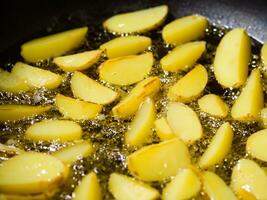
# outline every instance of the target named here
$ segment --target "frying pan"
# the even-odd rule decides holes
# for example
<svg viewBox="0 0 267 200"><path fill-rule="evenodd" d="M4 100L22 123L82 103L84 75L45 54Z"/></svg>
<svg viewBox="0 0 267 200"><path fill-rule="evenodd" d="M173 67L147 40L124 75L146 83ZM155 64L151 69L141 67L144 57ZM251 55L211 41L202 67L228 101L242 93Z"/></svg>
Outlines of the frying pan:
<svg viewBox="0 0 267 200"><path fill-rule="evenodd" d="M194 13L206 16L210 22L232 28L237 27L242 27L246 28L250 35L261 42L267 41L267 0L174 0L118 0L114 1L110 0L74 0L76 1L66 0L43 1L29 0L20 1L12 0L3 0L0 5L0 15L4 15L0 19L1 24L0 39L0 66L2 66L13 57L14 61L18 59L20 44L30 39L76 27L86 25L94 25L99 24L105 19L115 13L125 12L163 4L169 5L169 18L175 18Z"/></svg>

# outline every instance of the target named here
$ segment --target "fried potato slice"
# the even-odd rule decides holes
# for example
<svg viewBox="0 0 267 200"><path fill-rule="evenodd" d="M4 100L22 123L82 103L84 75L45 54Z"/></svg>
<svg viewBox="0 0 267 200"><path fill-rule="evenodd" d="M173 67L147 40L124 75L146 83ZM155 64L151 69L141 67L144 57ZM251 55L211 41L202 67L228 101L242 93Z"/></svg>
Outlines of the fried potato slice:
<svg viewBox="0 0 267 200"><path fill-rule="evenodd" d="M168 11L168 7L166 5L162 5L160 6L154 7L136 11L125 13L115 15L107 19L103 24L104 28L108 30L109 32L113 32L121 34L122 33L134 33L138 32L139 33L150 31L150 30L155 29L163 23L167 15Z"/></svg>
<svg viewBox="0 0 267 200"><path fill-rule="evenodd" d="M214 71L216 79L223 87L232 88L237 88L243 85L246 81L248 73L248 64L250 60L251 54L251 48L250 39L248 35L245 30L240 28L237 28L230 31L223 37L218 46L216 52L214 60Z"/></svg>
<svg viewBox="0 0 267 200"><path fill-rule="evenodd" d="M0 192L4 193L19 194L37 194L42 192L46 192L55 188L56 188L62 184L67 176L69 170L67 166L57 159L52 156L40 153L32 152L26 152L28 153L23 153L3 162L0 167Z"/></svg>
<svg viewBox="0 0 267 200"><path fill-rule="evenodd" d="M198 117L194 110L192 109L188 106L182 103L173 103L175 102L168 104L167 119L167 120L172 130L177 137L187 144L191 144L198 140L202 137L203 133L202 126Z"/></svg>
<svg viewBox="0 0 267 200"><path fill-rule="evenodd" d="M100 79L101 79L108 82L109 83L122 86L126 85L130 85L138 82L144 79L150 72L152 68L154 60L153 55L150 51L149 53L145 53L140 55L135 55L127 56L111 59L108 60L101 64L99 68L99 73Z"/></svg>
<svg viewBox="0 0 267 200"><path fill-rule="evenodd" d="M186 146L183 142L176 138L169 140L156 144L149 145L142 148L129 155L127 159L128 167L129 171L137 178L144 181L159 181L167 178L176 175L180 168L184 168L189 166L191 162L190 159L190 155Z"/></svg>
<svg viewBox="0 0 267 200"><path fill-rule="evenodd" d="M40 69L41 68L31 66L27 64L21 62L17 62L12 69L12 74L13 74L19 78L24 81L32 88L37 88L44 87L48 89L52 89L56 88L60 85L62 81L62 77L59 75L48 70Z"/></svg>
<svg viewBox="0 0 267 200"><path fill-rule="evenodd" d="M93 50L91 51L87 51L71 55L62 56L54 58L53 61L55 64L63 70L67 72L81 71L87 69L97 62L101 55L102 51L100 50Z"/></svg>
<svg viewBox="0 0 267 200"><path fill-rule="evenodd" d="M73 93L74 96L85 101L87 101L98 104L108 104L115 100L118 96L117 92L116 92L109 88L101 84L90 78L84 74L76 71L73 75L71 79L71 89Z"/></svg>
<svg viewBox="0 0 267 200"><path fill-rule="evenodd" d="M263 90L261 82L261 78L259 69L254 69L251 73L244 88L242 90L240 94L233 104L231 111L231 115L233 119L240 121L257 121L259 120L260 112L264 105L264 99Z"/></svg>
<svg viewBox="0 0 267 200"><path fill-rule="evenodd" d="M25 105L21 105L10 104L6 105L0 105L0 121L14 120L18 120L22 119L26 117L30 117L41 114L51 109L52 106L39 106Z"/></svg>
<svg viewBox="0 0 267 200"><path fill-rule="evenodd" d="M172 72L178 72L178 71L186 69L192 66L201 56L205 50L206 48L206 42L202 41L197 41L195 42L191 42L180 45L175 48L169 53L163 57L160 61L163 70L169 71Z"/></svg>
<svg viewBox="0 0 267 200"><path fill-rule="evenodd" d="M115 116L116 117L122 119L128 118L134 115L138 109L142 101L147 97L152 96L158 92L160 88L160 80L159 78L155 76L156 77L150 77L138 83L130 92L127 96L123 99L114 107L113 106L112 112Z"/></svg>
<svg viewBox="0 0 267 200"><path fill-rule="evenodd" d="M156 111L155 106L153 100L148 97L142 103L139 108L130 125L126 133L125 134L125 143L134 146L140 146L146 143L150 138L152 136L153 130L152 130L156 116Z"/></svg>
<svg viewBox="0 0 267 200"><path fill-rule="evenodd" d="M154 124L156 132L158 136L162 141L171 139L176 137L176 136L171 129L168 123L166 118L164 117L162 117L160 118L156 120L155 120Z"/></svg>
<svg viewBox="0 0 267 200"><path fill-rule="evenodd" d="M205 33L205 29L207 28L208 22L206 18L200 15L189 15L191 16L186 16L175 20L164 26L163 30L162 31L162 36L165 42L168 43L175 45L179 45L190 41L199 39L203 37Z"/></svg>
<svg viewBox="0 0 267 200"><path fill-rule="evenodd" d="M205 88L208 81L208 75L206 70L204 66L203 66L199 64L189 72L183 77L177 81L174 85L170 87L168 94L168 98L173 101L177 101L181 102L186 103L190 102L200 96L200 95L203 91Z"/></svg>
<svg viewBox="0 0 267 200"><path fill-rule="evenodd" d="M80 46L84 40L87 33L88 28L86 27L80 27L82 28L78 28L47 36L32 40L23 44L21 47L21 56L28 62L36 62L40 60L47 59L53 57L59 56L68 52L69 51L74 49Z"/></svg>
<svg viewBox="0 0 267 200"><path fill-rule="evenodd" d="M25 133L25 138L36 141L52 141L50 140L68 141L78 140L81 138L82 134L82 129L78 123L72 121L66 120L44 120L36 123L28 127L28 128Z"/></svg>
<svg viewBox="0 0 267 200"><path fill-rule="evenodd" d="M57 94L56 97L56 105L60 113L66 118L68 118L76 120L84 120L93 119L100 113L102 109L102 105L97 104L83 101L69 97L59 94Z"/></svg>
<svg viewBox="0 0 267 200"><path fill-rule="evenodd" d="M108 186L109 190L116 199L117 200L137 200L135 199L142 200L151 200L158 199L160 195L158 191L147 184L144 183L136 180L130 177L120 174L116 173L112 173L110 176Z"/></svg>
<svg viewBox="0 0 267 200"><path fill-rule="evenodd" d="M134 55L144 51L145 50L150 46L152 42L150 38L145 36L137 36L132 35L134 36L120 37L118 37L107 42L101 45L100 48L102 50L105 52L108 58L113 58L131 55Z"/></svg>

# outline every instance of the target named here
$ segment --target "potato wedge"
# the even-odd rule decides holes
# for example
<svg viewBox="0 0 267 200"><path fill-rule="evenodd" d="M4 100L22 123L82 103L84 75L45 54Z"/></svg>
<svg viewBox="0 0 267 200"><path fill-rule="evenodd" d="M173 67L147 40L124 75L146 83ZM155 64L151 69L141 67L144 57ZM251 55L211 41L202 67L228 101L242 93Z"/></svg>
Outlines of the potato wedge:
<svg viewBox="0 0 267 200"><path fill-rule="evenodd" d="M70 146L68 146L53 153L52 155L63 162L69 166L74 164L77 160L88 157L89 156L93 153L93 148L92 144L88 141L80 141L75 144Z"/></svg>
<svg viewBox="0 0 267 200"><path fill-rule="evenodd" d="M78 47L84 40L87 33L88 28L86 27L80 27L82 28L78 28L47 36L32 40L23 44L21 47L21 56L28 62L37 62L35 61L46 59L64 54L69 51Z"/></svg>
<svg viewBox="0 0 267 200"><path fill-rule="evenodd" d="M255 162L251 160L245 159L241 159L233 169L232 171L231 182L231 186L233 190L239 198L246 199L267 199L267 189L266 191L267 183L267 176L264 170Z"/></svg>
<svg viewBox="0 0 267 200"><path fill-rule="evenodd" d="M176 176L172 179L170 183L167 184L163 190L162 195L162 199L165 200L179 200L190 199L198 194L201 188L201 183L199 179L195 173L190 169L183 169L179 170Z"/></svg>
<svg viewBox="0 0 267 200"><path fill-rule="evenodd" d="M90 172L90 173L84 176L79 184L75 189L73 195L73 200L102 200L102 195L101 190L97 176L94 172Z"/></svg>
<svg viewBox="0 0 267 200"><path fill-rule="evenodd" d="M218 96L214 94L209 94L204 96L198 100L198 104L200 108L202 111L207 113L211 115L216 117L223 118L227 116L229 111L229 108L227 104Z"/></svg>
<svg viewBox="0 0 267 200"><path fill-rule="evenodd" d="M126 97L119 102L115 107L113 107L112 111L115 116L116 117L122 119L128 118L134 115L138 109L141 103L146 97L151 96L152 96L159 91L160 87L160 79L157 77L150 77L146 79L137 84Z"/></svg>
<svg viewBox="0 0 267 200"><path fill-rule="evenodd" d="M181 102L186 103L190 102L198 97L203 91L208 81L208 75L206 70L203 66L199 64L193 69L189 72L183 77L177 81L174 85L170 87L168 94L168 98L173 101L177 101Z"/></svg>
<svg viewBox="0 0 267 200"><path fill-rule="evenodd" d="M93 119L100 113L102 109L102 105L92 103L83 101L76 99L71 98L60 94L57 94L56 97L56 105L60 113L66 118L68 118L76 120L82 120Z"/></svg>
<svg viewBox="0 0 267 200"><path fill-rule="evenodd" d="M64 120L43 120L43 121L35 123L29 127L28 128L25 133L25 138L36 141L49 141L53 140L66 141L78 140L81 138L82 134L82 129L79 124L76 123L72 121Z"/></svg>
<svg viewBox="0 0 267 200"><path fill-rule="evenodd" d="M84 52L71 55L62 56L54 58L53 61L55 64L63 70L67 72L81 71L87 69L97 62L101 55L102 51L100 50L94 50L90 51L86 51Z"/></svg>
<svg viewBox="0 0 267 200"><path fill-rule="evenodd" d="M191 42L181 45L178 46L160 60L160 64L161 64L163 70L169 71L171 72L175 72L186 69L192 66L201 56L205 50L206 48L206 42L202 41L199 41L195 42Z"/></svg>
<svg viewBox="0 0 267 200"><path fill-rule="evenodd" d="M267 43L265 42L262 47L261 50L261 60L265 71L264 72L264 76L267 77Z"/></svg>
<svg viewBox="0 0 267 200"><path fill-rule="evenodd" d="M163 30L162 31L162 36L165 42L171 44L175 45L179 45L190 41L199 39L203 37L205 33L205 29L207 28L208 22L206 18L202 16L198 15L192 15L190 16L183 17L175 20L164 26Z"/></svg>
<svg viewBox="0 0 267 200"><path fill-rule="evenodd" d="M171 129L168 123L166 118L165 117L161 117L163 118L160 118L156 120L155 120L154 124L156 131L156 132L158 136L162 141L171 139L176 137L176 136Z"/></svg>
<svg viewBox="0 0 267 200"><path fill-rule="evenodd" d="M266 107L262 109L261 108L260 115L260 124L263 128L267 128L267 107Z"/></svg>
<svg viewBox="0 0 267 200"><path fill-rule="evenodd" d="M68 167L60 161L52 156L40 153L31 152L27 152L16 156L8 160L3 162L0 167L0 192L4 193L19 194L35 194L48 191L52 189L57 187L63 183L68 173Z"/></svg>
<svg viewBox="0 0 267 200"><path fill-rule="evenodd" d="M190 166L190 155L186 146L183 142L176 138L169 140L156 144L149 145L142 148L129 155L127 160L128 166L129 171L137 178L144 181L159 181L172 176L176 175L180 168L184 168Z"/></svg>
<svg viewBox="0 0 267 200"><path fill-rule="evenodd" d="M0 90L2 91L16 93L25 92L30 90L30 88L26 82L15 75L14 74L7 71L3 70L0 69Z"/></svg>
<svg viewBox="0 0 267 200"><path fill-rule="evenodd" d="M238 97L235 101L232 107L231 114L232 118L239 121L258 121L259 119L259 115L261 110L264 106L264 100L263 89L261 84L261 80L260 73L259 69L254 69L249 77L245 86Z"/></svg>
<svg viewBox="0 0 267 200"><path fill-rule="evenodd" d="M144 32L149 31L156 28L161 25L164 21L167 15L168 11L168 7L166 5L162 5L160 6L154 7L127 13L118 14L107 19L103 24L104 28L111 32L120 33L118 34L125 33L136 33L136 32L140 33Z"/></svg>
<svg viewBox="0 0 267 200"><path fill-rule="evenodd" d="M193 109L186 105L181 103L170 103L168 106L167 116L167 120L172 130L177 137L187 144L191 144L198 140L202 137L203 133L201 124L199 119L197 115L194 111Z"/></svg>
<svg viewBox="0 0 267 200"><path fill-rule="evenodd" d="M200 158L198 164L200 168L205 169L210 167L221 162L230 151L231 149L233 137L233 131L228 121L220 126L215 135L212 139L211 142L208 147Z"/></svg>
<svg viewBox="0 0 267 200"><path fill-rule="evenodd" d="M219 176L212 172L206 171L201 174L204 192L208 195L210 199L215 200L238 200L238 199L233 192L225 183Z"/></svg>
<svg viewBox="0 0 267 200"><path fill-rule="evenodd" d="M151 138L153 130L152 132L152 130L156 116L156 111L155 106L153 100L148 97L148 98L143 101L138 110L130 125L130 126L125 134L125 143L132 146L141 146L147 142L150 136Z"/></svg>
<svg viewBox="0 0 267 200"><path fill-rule="evenodd" d="M246 150L251 156L264 161L267 162L267 155L266 151L267 143L267 129L264 129L259 131L255 133L254 133L248 137L246 146Z"/></svg>
<svg viewBox="0 0 267 200"><path fill-rule="evenodd" d="M41 114L51 109L51 106L39 106L23 105L19 105L10 104L6 105L0 105L0 121L15 120L17 120L22 119L26 117L30 117Z"/></svg>
<svg viewBox="0 0 267 200"><path fill-rule="evenodd" d="M21 62L17 62L12 69L12 74L13 74L19 78L24 81L32 88L37 88L44 87L48 89L52 89L56 88L60 85L62 81L62 77L59 75L55 73L51 72L47 70L42 69L25 64Z"/></svg>
<svg viewBox="0 0 267 200"><path fill-rule="evenodd" d="M0 153L3 153L7 155L8 156L12 156L17 155L25 152L24 151L24 150L18 148L13 146L2 144L0 142Z"/></svg>
<svg viewBox="0 0 267 200"><path fill-rule="evenodd" d="M154 60L153 55L150 51L149 53L145 53L140 55L133 55L110 59L101 64L99 68L99 75L102 80L107 81L107 82L112 84L124 86L125 85L130 85L138 82L144 79L150 72L152 68Z"/></svg>
<svg viewBox="0 0 267 200"><path fill-rule="evenodd" d="M147 184L143 183L132 178L121 174L116 173L112 173L110 176L108 186L109 190L115 198L117 200L145 200L153 200L158 199L160 195L158 191Z"/></svg>
<svg viewBox="0 0 267 200"><path fill-rule="evenodd" d="M75 71L71 79L71 89L75 97L76 97L85 101L87 101L98 104L108 104L115 100L118 96L117 92L116 92L109 88L104 86L80 72Z"/></svg>
<svg viewBox="0 0 267 200"><path fill-rule="evenodd" d="M145 36L136 36L138 35L135 36L119 37L111 40L101 45L100 48L102 50L105 52L108 58L114 58L124 56L132 55L137 54L144 51L145 50L150 46L152 42L150 38Z"/></svg>
<svg viewBox="0 0 267 200"><path fill-rule="evenodd" d="M240 28L237 28L230 31L223 37L218 46L216 52L214 60L214 70L215 76L217 80L223 87L232 88L237 88L243 85L246 81L248 73L248 64L250 60L251 54L251 50L250 39L248 35L245 30Z"/></svg>

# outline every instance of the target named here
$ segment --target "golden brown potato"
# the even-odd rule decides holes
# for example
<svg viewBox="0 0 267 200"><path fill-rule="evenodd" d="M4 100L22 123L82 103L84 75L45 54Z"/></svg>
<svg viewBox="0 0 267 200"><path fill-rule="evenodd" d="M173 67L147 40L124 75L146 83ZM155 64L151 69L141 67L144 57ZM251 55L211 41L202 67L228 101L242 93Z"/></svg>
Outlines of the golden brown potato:
<svg viewBox="0 0 267 200"><path fill-rule="evenodd" d="M133 55L110 59L101 64L99 68L99 73L100 79L112 84L124 86L122 85L130 85L138 82L144 79L150 72L154 61L153 55L150 51L149 53L145 53L140 55Z"/></svg>
<svg viewBox="0 0 267 200"><path fill-rule="evenodd" d="M251 54L250 39L245 30L240 28L237 28L230 31L223 37L218 46L216 52L214 60L214 70L215 76L218 82L224 87L233 88L237 88L241 86L246 82L248 71L248 64L250 60Z"/></svg>
<svg viewBox="0 0 267 200"><path fill-rule="evenodd" d="M139 33L149 31L156 28L163 23L168 12L168 8L165 4L160 6L154 7L127 13L118 14L109 18L103 24L104 28L111 32L120 33L133 33L137 32Z"/></svg>
<svg viewBox="0 0 267 200"><path fill-rule="evenodd" d="M66 53L67 52L76 48L83 42L87 33L88 28L86 27L81 27L83 28L78 28L55 34L46 36L41 38L35 39L25 43L21 46L21 54L24 59L28 62L36 62L39 60L47 59L52 57L59 56Z"/></svg>
<svg viewBox="0 0 267 200"><path fill-rule="evenodd" d="M192 66L201 56L205 50L206 48L206 42L202 41L198 41L196 42L191 42L181 45L178 46L160 60L160 63L163 69L164 70L172 72L175 72L186 69Z"/></svg>
<svg viewBox="0 0 267 200"><path fill-rule="evenodd" d="M164 27L162 31L162 36L165 42L168 43L175 45L179 45L190 41L199 39L203 37L205 33L205 30L208 24L208 22L206 18L202 16L198 15L190 15L192 16L188 16L176 19L165 26Z"/></svg>
<svg viewBox="0 0 267 200"><path fill-rule="evenodd" d="M186 146L183 142L176 138L169 140L156 144L149 145L141 148L128 156L127 160L128 166L129 171L136 177L141 180L146 181L159 181L176 175L180 168L184 168L190 166L190 155Z"/></svg>
<svg viewBox="0 0 267 200"><path fill-rule="evenodd" d="M132 35L134 36L120 37L116 38L109 41L101 45L100 48L102 50L105 52L108 58L112 58L131 55L137 54L144 51L145 50L150 46L152 42L150 38L145 36L137 36Z"/></svg>
<svg viewBox="0 0 267 200"><path fill-rule="evenodd" d="M174 85L170 87L168 94L168 98L172 101L177 101L181 102L186 103L190 102L200 96L200 95L203 91L205 88L208 81L208 75L206 70L205 67L199 64L193 69L189 72L183 77L177 81Z"/></svg>

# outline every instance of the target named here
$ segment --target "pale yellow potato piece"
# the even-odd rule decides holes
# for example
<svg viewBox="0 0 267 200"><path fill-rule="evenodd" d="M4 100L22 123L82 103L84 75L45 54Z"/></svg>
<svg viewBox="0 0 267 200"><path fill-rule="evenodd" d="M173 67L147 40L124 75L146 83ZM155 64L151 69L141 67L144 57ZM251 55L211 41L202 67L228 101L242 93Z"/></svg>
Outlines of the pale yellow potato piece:
<svg viewBox="0 0 267 200"><path fill-rule="evenodd" d="M262 47L261 50L261 60L265 71L264 72L264 76L267 77L267 43L265 42Z"/></svg>
<svg viewBox="0 0 267 200"><path fill-rule="evenodd" d="M203 37L204 37L205 31L206 27L207 29L208 22L206 18L202 16L198 15L190 15L192 16L187 16L180 18L177 19L164 26L163 30L162 31L162 36L165 42L168 43L175 45L179 45L190 41L199 39Z"/></svg>
<svg viewBox="0 0 267 200"><path fill-rule="evenodd" d="M262 168L265 172L267 177L267 167L263 167Z"/></svg>
<svg viewBox="0 0 267 200"><path fill-rule="evenodd" d="M238 97L235 101L232 107L231 114L232 118L239 121L255 121L259 120L260 112L261 110L264 106L264 99L263 90L261 82L261 78L259 69L254 69L249 77L245 86Z"/></svg>
<svg viewBox="0 0 267 200"><path fill-rule="evenodd" d="M119 14L113 16L106 20L103 24L104 28L111 32L120 33L133 33L137 32L139 33L149 31L156 28L161 25L164 21L167 15L168 11L168 7L166 5L162 5L160 6L154 7L136 11Z"/></svg>
<svg viewBox="0 0 267 200"><path fill-rule="evenodd" d="M83 41L84 41L88 28L86 27L80 27L82 28L78 28L47 36L32 40L23 44L21 47L21 54L24 59L28 62L35 62L39 60L47 59L53 57L59 56L66 53L67 52L80 46Z"/></svg>
<svg viewBox="0 0 267 200"><path fill-rule="evenodd" d="M198 100L198 104L200 108L202 111L207 113L213 116L223 118L227 116L229 111L229 108L227 104L218 96L214 94L209 94L204 96Z"/></svg>
<svg viewBox="0 0 267 200"><path fill-rule="evenodd" d="M158 191L147 184L144 183L136 180L130 177L120 174L116 173L112 173L110 176L108 186L109 190L115 198L117 200L154 200L158 199L160 195Z"/></svg>
<svg viewBox="0 0 267 200"><path fill-rule="evenodd" d="M68 173L68 167L59 160L52 156L40 153L28 152L15 156L8 160L3 162L0 167L0 192L4 193L19 194L35 194L48 191L61 185L65 179Z"/></svg>
<svg viewBox="0 0 267 200"><path fill-rule="evenodd" d="M87 69L97 62L101 55L102 51L100 50L94 50L90 51L86 51L84 52L71 55L62 56L54 58L53 61L55 64L63 70L67 72L81 71Z"/></svg>
<svg viewBox="0 0 267 200"><path fill-rule="evenodd" d="M92 154L94 149L93 148L92 144L88 141L78 141L76 144L68 146L57 151L52 154L55 157L60 160L64 163L70 166L71 165L73 165L77 160L88 157L89 156Z"/></svg>
<svg viewBox="0 0 267 200"><path fill-rule="evenodd" d="M148 141L152 135L153 130L152 130L156 116L156 111L154 103L152 99L148 97L148 98L144 100L142 104L140 106L129 127L126 133L125 134L125 143L132 146L141 146L147 142L149 142Z"/></svg>
<svg viewBox="0 0 267 200"><path fill-rule="evenodd" d="M90 172L90 173L84 176L79 184L75 189L74 191L72 200L102 200L102 195L101 190L97 176L94 172Z"/></svg>
<svg viewBox="0 0 267 200"><path fill-rule="evenodd" d="M41 114L51 109L51 106L39 106L25 105L21 105L10 104L6 105L0 105L0 121L15 120L17 120L22 119L26 117L30 117Z"/></svg>
<svg viewBox="0 0 267 200"><path fill-rule="evenodd" d="M201 183L199 179L195 173L190 169L181 169L177 174L171 181L171 182L167 184L163 190L162 195L162 199L165 200L182 200L189 199L197 195L199 192L201 188Z"/></svg>
<svg viewBox="0 0 267 200"><path fill-rule="evenodd" d="M65 96L60 94L57 94L56 97L56 105L60 113L66 118L68 118L76 120L82 120L93 119L100 113L102 109L102 105L97 104L83 101Z"/></svg>
<svg viewBox="0 0 267 200"><path fill-rule="evenodd" d="M260 115L260 124L263 128L267 128L267 107L266 107L262 109L261 108Z"/></svg>
<svg viewBox="0 0 267 200"><path fill-rule="evenodd" d="M149 96L151 97L152 96L158 92L160 88L160 79L157 77L149 77L142 81L137 84L126 97L119 102L114 108L113 106L112 112L115 116L116 117L121 119L126 118L128 118L134 115L137 111L139 107L139 106L144 99Z"/></svg>
<svg viewBox="0 0 267 200"><path fill-rule="evenodd" d="M145 50L150 46L152 42L150 38L145 36L136 36L119 37L111 40L101 45L100 48L102 50L105 52L108 58L112 58L124 56L137 54L144 51Z"/></svg>
<svg viewBox="0 0 267 200"><path fill-rule="evenodd" d="M198 140L202 137L203 133L202 127L199 119L196 113L188 106L182 103L173 103L175 102L168 104L167 119L167 120L172 130L177 137L187 144L191 144Z"/></svg>
<svg viewBox="0 0 267 200"><path fill-rule="evenodd" d="M82 129L78 123L72 121L66 120L43 120L43 121L35 123L29 127L28 128L25 133L25 138L36 141L52 141L50 140L68 141L78 140L81 138L82 134Z"/></svg>
<svg viewBox="0 0 267 200"><path fill-rule="evenodd" d="M59 75L55 73L48 71L50 70L45 70L40 68L31 66L27 64L21 62L17 62L12 69L12 74L13 74L18 77L22 80L26 82L31 88L37 88L44 87L48 89L52 89L56 88L60 85L62 81L62 77Z"/></svg>
<svg viewBox="0 0 267 200"><path fill-rule="evenodd" d="M30 90L30 88L26 82L15 75L14 74L4 70L0 69L0 90L3 91L15 93L25 92Z"/></svg>
<svg viewBox="0 0 267 200"><path fill-rule="evenodd" d="M222 39L219 44L217 48L214 60L214 70L215 76L217 80L223 87L232 88L237 88L241 86L246 82L248 71L248 64L250 60L251 54L251 48L250 39L248 35L245 30L240 28L236 28L227 33Z"/></svg>
<svg viewBox="0 0 267 200"><path fill-rule="evenodd" d="M198 41L196 42L192 42L181 45L178 46L160 60L160 64L161 64L163 70L169 71L171 72L175 72L186 69L193 65L201 56L205 50L206 48L206 42L202 41Z"/></svg>
<svg viewBox="0 0 267 200"><path fill-rule="evenodd" d="M158 181L163 180L169 177L176 175L180 168L184 168L189 166L191 162L190 159L190 155L186 146L183 142L176 138L169 140L156 144L149 145L142 148L129 155L127 159L128 167L129 171L137 178L144 181Z"/></svg>
<svg viewBox="0 0 267 200"><path fill-rule="evenodd" d="M74 96L82 100L87 101L98 104L108 104L115 100L118 96L117 92L116 92L109 88L104 86L80 72L75 71L71 79L71 89L73 93Z"/></svg>
<svg viewBox="0 0 267 200"><path fill-rule="evenodd" d="M267 129L264 129L259 131L255 133L254 133L248 137L246 147L246 151L252 156L256 158L264 161L267 162L267 155L266 151L267 143Z"/></svg>
<svg viewBox="0 0 267 200"><path fill-rule="evenodd" d="M219 176L212 172L206 171L207 172L202 172L201 176L203 185L204 192L208 195L210 199L215 200L238 200L234 193Z"/></svg>
<svg viewBox="0 0 267 200"><path fill-rule="evenodd" d="M150 72L152 68L154 60L153 55L150 51L149 53L145 53L140 55L133 55L110 59L101 64L99 68L99 73L100 79L101 79L108 82L109 83L122 86L126 85L130 85L138 82L144 79Z"/></svg>
<svg viewBox="0 0 267 200"><path fill-rule="evenodd" d="M181 102L186 103L190 102L200 96L200 95L203 91L208 81L208 75L206 70L205 67L199 64L193 69L189 72L183 77L177 81L174 85L170 87L168 94L168 98L173 101L177 101Z"/></svg>
<svg viewBox="0 0 267 200"><path fill-rule="evenodd" d="M231 182L231 186L233 190L239 198L246 199L267 199L267 176L264 170L254 161L246 159L241 159L233 169L232 171Z"/></svg>
<svg viewBox="0 0 267 200"><path fill-rule="evenodd" d="M176 137L176 136L171 129L168 123L166 118L165 117L161 117L163 118L160 118L156 120L155 120L154 124L156 132L158 136L162 141L171 139Z"/></svg>
<svg viewBox="0 0 267 200"><path fill-rule="evenodd" d="M208 147L200 158L198 165L203 169L208 168L215 165L220 163L230 151L231 149L233 137L233 131L228 121L220 126L215 135L212 139L211 142Z"/></svg>

